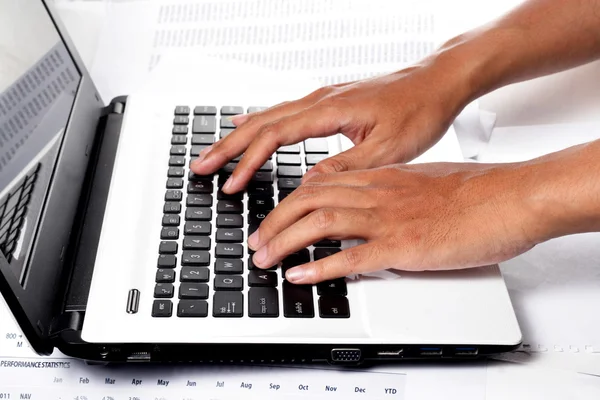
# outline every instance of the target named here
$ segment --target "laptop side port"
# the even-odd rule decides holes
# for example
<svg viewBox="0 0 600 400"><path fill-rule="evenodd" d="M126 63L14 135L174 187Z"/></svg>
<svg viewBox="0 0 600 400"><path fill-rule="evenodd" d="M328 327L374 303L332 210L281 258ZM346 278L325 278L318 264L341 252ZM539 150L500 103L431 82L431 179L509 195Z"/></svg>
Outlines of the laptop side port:
<svg viewBox="0 0 600 400"><path fill-rule="evenodd" d="M127 357L127 361L130 362L147 362L151 361L151 354L148 352L133 352Z"/></svg>
<svg viewBox="0 0 600 400"><path fill-rule="evenodd" d="M470 357L474 357L478 355L478 348L476 347L456 347L454 350L454 356Z"/></svg>
<svg viewBox="0 0 600 400"><path fill-rule="evenodd" d="M331 349L331 358L332 362L345 363L358 363L361 359L361 350L359 349L339 348L341 349Z"/></svg>
<svg viewBox="0 0 600 400"><path fill-rule="evenodd" d="M423 347L419 348L419 355L422 356L442 356L443 353L442 348L438 347Z"/></svg>
<svg viewBox="0 0 600 400"><path fill-rule="evenodd" d="M377 352L377 356L380 358L399 358L403 356L403 349L399 349L397 350L391 350L381 351Z"/></svg>

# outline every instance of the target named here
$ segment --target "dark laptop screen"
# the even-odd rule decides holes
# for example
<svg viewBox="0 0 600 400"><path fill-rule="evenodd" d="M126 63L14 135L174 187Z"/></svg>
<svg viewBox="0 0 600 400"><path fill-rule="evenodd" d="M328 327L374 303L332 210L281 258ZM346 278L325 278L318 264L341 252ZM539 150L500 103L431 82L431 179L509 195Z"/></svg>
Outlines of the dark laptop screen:
<svg viewBox="0 0 600 400"><path fill-rule="evenodd" d="M26 279L27 257L48 186L68 119L70 114L81 77L43 3L39 0L0 0L0 250L5 256L17 278L23 285Z"/></svg>

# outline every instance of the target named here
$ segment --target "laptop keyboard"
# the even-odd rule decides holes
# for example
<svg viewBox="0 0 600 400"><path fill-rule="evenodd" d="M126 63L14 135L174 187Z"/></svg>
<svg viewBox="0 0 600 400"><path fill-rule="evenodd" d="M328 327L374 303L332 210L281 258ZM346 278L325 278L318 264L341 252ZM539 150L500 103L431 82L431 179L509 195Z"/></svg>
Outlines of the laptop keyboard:
<svg viewBox="0 0 600 400"><path fill-rule="evenodd" d="M346 283L344 278L318 284L315 291L312 285L294 285L285 280L285 273L289 268L326 257L340 251L341 241L324 240L287 257L278 265L265 270L256 268L252 262L252 253L246 245L247 236L256 230L275 205L299 186L303 173L328 155L327 139L309 139L300 144L284 146L256 172L244 193L228 195L220 190L241 158L234 159L213 176L199 176L189 170L189 164L203 149L232 132L235 128L227 116L245 113L241 106L224 106L219 110L214 106L197 106L193 110L188 106L177 106L174 112L169 161L167 171L166 184L152 313L152 317L197 317L231 318L247 316L253 318L332 318L350 318L350 313ZM249 107L248 112L260 111L263 107Z"/></svg>

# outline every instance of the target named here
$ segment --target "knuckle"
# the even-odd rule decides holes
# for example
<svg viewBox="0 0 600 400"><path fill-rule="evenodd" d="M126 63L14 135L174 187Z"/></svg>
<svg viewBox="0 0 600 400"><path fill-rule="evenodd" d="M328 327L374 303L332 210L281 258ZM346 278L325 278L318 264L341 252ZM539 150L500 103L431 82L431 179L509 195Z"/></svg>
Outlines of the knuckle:
<svg viewBox="0 0 600 400"><path fill-rule="evenodd" d="M291 196L299 200L307 200L312 198L319 192L319 188L317 186L309 185L303 184L305 185L300 185L297 189L293 191Z"/></svg>
<svg viewBox="0 0 600 400"><path fill-rule="evenodd" d="M338 214L334 209L328 208L324 208L313 212L313 216L312 220L315 227L321 230L326 230L336 223L338 218Z"/></svg>
<svg viewBox="0 0 600 400"><path fill-rule="evenodd" d="M355 273L356 266L360 265L363 260L364 260L363 251L353 248L344 250L341 254L342 254L344 258L344 262L348 269L348 273Z"/></svg>

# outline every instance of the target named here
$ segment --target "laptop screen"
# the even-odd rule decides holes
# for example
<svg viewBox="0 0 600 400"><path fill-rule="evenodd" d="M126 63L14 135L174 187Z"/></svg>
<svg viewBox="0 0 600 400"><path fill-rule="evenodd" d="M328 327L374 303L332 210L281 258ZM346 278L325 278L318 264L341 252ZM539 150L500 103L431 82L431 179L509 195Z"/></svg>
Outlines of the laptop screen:
<svg viewBox="0 0 600 400"><path fill-rule="evenodd" d="M0 248L17 278L24 285L26 278L26 258L43 202L43 196L38 195L47 189L56 160L62 137L70 114L81 77L43 3L39 0L0 0Z"/></svg>

